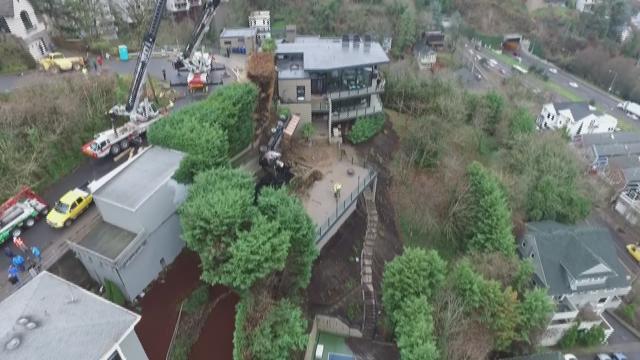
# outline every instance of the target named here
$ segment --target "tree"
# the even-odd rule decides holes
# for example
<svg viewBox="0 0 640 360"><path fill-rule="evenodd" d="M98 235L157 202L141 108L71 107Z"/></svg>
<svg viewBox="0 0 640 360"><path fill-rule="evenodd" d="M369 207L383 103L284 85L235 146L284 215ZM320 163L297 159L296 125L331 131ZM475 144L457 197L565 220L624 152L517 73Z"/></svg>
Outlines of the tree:
<svg viewBox="0 0 640 360"><path fill-rule="evenodd" d="M545 289L537 288L525 293L523 299L519 305L520 321L519 328L521 340L522 339L532 345L535 345L536 339L532 336L537 332L544 328L547 324L553 312L553 305Z"/></svg>
<svg viewBox="0 0 640 360"><path fill-rule="evenodd" d="M188 247L200 255L202 262L202 279L211 284L223 284L239 291L247 290L256 281L284 268L290 244L291 233L286 229L281 228L278 222L272 221L257 212L253 205L253 178L240 170L220 169L212 169L197 175L185 203L181 206L180 211L183 234Z"/></svg>
<svg viewBox="0 0 640 360"><path fill-rule="evenodd" d="M397 22L396 36L394 42L395 47L398 54L403 53L406 49L414 44L416 39L416 20L414 11L410 10L409 8L405 8L401 15L398 24Z"/></svg>
<svg viewBox="0 0 640 360"><path fill-rule="evenodd" d="M525 109L520 107L511 115L510 122L510 135L512 139L524 134L532 134L535 130L535 118Z"/></svg>
<svg viewBox="0 0 640 360"><path fill-rule="evenodd" d="M486 252L491 251L499 251L508 256L515 256L515 242L512 231L511 215L505 195L497 179L485 168L479 162L474 162L466 169L469 182L470 208L469 212L470 224L467 240L469 250Z"/></svg>
<svg viewBox="0 0 640 360"><path fill-rule="evenodd" d="M482 291L481 287L484 280L479 274L475 272L473 268L467 259L463 259L455 268L452 276L453 282L452 286L464 301L465 308L472 310L479 308L481 304Z"/></svg>
<svg viewBox="0 0 640 360"><path fill-rule="evenodd" d="M484 96L484 101L487 107L489 112L487 120L487 131L493 135L496 131L502 116L502 114L504 107L504 99L500 95L493 91L492 91Z"/></svg>
<svg viewBox="0 0 640 360"><path fill-rule="evenodd" d="M301 129L303 137L311 144L311 140L314 134L315 130L316 129L312 126L314 125L309 122L303 124Z"/></svg>
<svg viewBox="0 0 640 360"><path fill-rule="evenodd" d="M274 53L275 53L276 49L277 49L277 45L274 39L270 38L267 38L262 41L261 49L262 47L263 52Z"/></svg>
<svg viewBox="0 0 640 360"><path fill-rule="evenodd" d="M392 321L397 310L402 307L403 302L406 298L423 296L428 299L433 295L442 284L445 278L446 262L438 254L435 250L431 250L427 251L423 249L410 247L405 249L404 253L386 264L383 276L383 301L387 314L391 315Z"/></svg>
<svg viewBox="0 0 640 360"><path fill-rule="evenodd" d="M482 282L481 290L480 321L488 325L494 336L494 345L497 350L505 350L510 346L513 341L518 339L517 326L520 322L518 308L517 294L509 287L503 290L498 282L490 280Z"/></svg>
<svg viewBox="0 0 640 360"><path fill-rule="evenodd" d="M609 22L607 36L613 40L617 42L621 28L626 25L629 20L631 16L630 6L628 2L623 0L614 0L611 5L610 8Z"/></svg>
<svg viewBox="0 0 640 360"><path fill-rule="evenodd" d="M400 355L403 360L435 360L439 359L439 353L434 339L433 328L432 308L424 296L414 296L406 299L401 307L395 312L396 324L395 331Z"/></svg>

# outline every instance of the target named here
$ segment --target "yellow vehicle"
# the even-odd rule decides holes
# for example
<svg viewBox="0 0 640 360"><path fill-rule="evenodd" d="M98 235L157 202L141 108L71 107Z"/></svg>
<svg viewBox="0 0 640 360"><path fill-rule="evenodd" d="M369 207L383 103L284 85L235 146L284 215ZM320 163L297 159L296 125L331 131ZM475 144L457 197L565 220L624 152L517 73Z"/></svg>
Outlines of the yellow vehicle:
<svg viewBox="0 0 640 360"><path fill-rule="evenodd" d="M630 244L626 246L627 249L630 254L635 260L640 262L640 246L636 244Z"/></svg>
<svg viewBox="0 0 640 360"><path fill-rule="evenodd" d="M51 210L47 216L46 220L49 225L54 228L58 228L67 227L71 225L73 221L85 211L93 201L92 195L89 192L76 188L64 194Z"/></svg>
<svg viewBox="0 0 640 360"><path fill-rule="evenodd" d="M61 53L57 52L49 53L49 54L40 60L39 64L42 70L46 71L50 71L56 73L61 71L80 70L85 65L83 58L79 57L66 57Z"/></svg>

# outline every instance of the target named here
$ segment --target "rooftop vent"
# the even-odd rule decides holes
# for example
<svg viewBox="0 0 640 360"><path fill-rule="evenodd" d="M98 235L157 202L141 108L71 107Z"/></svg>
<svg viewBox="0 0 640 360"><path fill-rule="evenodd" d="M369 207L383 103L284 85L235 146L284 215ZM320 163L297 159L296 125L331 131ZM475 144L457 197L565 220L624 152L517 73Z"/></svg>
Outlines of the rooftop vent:
<svg viewBox="0 0 640 360"><path fill-rule="evenodd" d="M5 349L9 351L15 350L16 349L20 346L21 342L20 338L16 336L12 338L5 344Z"/></svg>
<svg viewBox="0 0 640 360"><path fill-rule="evenodd" d="M35 322L31 321L33 322L28 322L25 326L27 329L32 330L36 328L37 328L38 325Z"/></svg>
<svg viewBox="0 0 640 360"><path fill-rule="evenodd" d="M17 320L17 323L24 326L30 321L29 318L26 317L22 317Z"/></svg>
<svg viewBox="0 0 640 360"><path fill-rule="evenodd" d="M359 47L361 40L359 35L354 35L353 38L353 47L355 48Z"/></svg>
<svg viewBox="0 0 640 360"><path fill-rule="evenodd" d="M365 47L369 47L371 44L371 39L372 41L371 35L367 34L365 34L364 37L364 45Z"/></svg>
<svg viewBox="0 0 640 360"><path fill-rule="evenodd" d="M350 38L349 35L344 34L342 37L342 46L344 47L348 47L349 45Z"/></svg>

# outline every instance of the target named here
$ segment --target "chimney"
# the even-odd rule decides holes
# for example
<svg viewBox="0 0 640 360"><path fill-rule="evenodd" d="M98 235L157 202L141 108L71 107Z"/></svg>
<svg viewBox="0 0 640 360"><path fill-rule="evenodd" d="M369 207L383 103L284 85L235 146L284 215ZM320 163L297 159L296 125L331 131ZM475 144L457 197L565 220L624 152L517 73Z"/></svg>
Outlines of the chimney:
<svg viewBox="0 0 640 360"><path fill-rule="evenodd" d="M356 34L356 35L353 36L353 46L354 48L358 48L360 45L360 40L361 42L360 36Z"/></svg>
<svg viewBox="0 0 640 360"><path fill-rule="evenodd" d="M285 41L288 43L294 43L296 39L297 32L296 27L296 25L287 25L285 29Z"/></svg>
<svg viewBox="0 0 640 360"><path fill-rule="evenodd" d="M349 35L345 34L343 35L342 36L342 46L345 47L349 47L350 38Z"/></svg>

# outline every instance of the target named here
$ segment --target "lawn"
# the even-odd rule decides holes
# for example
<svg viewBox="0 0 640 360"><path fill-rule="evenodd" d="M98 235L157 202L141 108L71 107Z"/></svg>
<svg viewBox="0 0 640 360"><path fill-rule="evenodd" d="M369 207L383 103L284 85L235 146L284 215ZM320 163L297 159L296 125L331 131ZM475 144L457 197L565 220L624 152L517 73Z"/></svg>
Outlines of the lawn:
<svg viewBox="0 0 640 360"><path fill-rule="evenodd" d="M586 100L577 95L570 90L563 87L551 81L542 81L543 86L549 91L550 91L565 98L570 101L584 101Z"/></svg>

